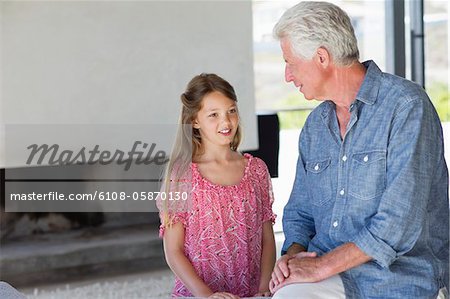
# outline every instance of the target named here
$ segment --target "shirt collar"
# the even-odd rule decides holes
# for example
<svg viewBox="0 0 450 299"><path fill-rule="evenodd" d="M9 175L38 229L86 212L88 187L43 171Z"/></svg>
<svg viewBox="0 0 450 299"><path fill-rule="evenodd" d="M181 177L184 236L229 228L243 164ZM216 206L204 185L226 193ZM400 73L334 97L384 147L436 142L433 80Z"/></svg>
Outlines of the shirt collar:
<svg viewBox="0 0 450 299"><path fill-rule="evenodd" d="M372 105L376 102L382 78L382 72L373 60L369 60L362 63L367 70L362 84L357 94L356 99L368 105ZM321 113L324 118L328 116L330 112L334 110L334 103L331 101L326 101L324 107Z"/></svg>
<svg viewBox="0 0 450 299"><path fill-rule="evenodd" d="M367 70L362 84L357 94L356 99L368 105L372 105L376 102L381 83L382 77L382 73L378 66L371 60L363 62L363 64Z"/></svg>

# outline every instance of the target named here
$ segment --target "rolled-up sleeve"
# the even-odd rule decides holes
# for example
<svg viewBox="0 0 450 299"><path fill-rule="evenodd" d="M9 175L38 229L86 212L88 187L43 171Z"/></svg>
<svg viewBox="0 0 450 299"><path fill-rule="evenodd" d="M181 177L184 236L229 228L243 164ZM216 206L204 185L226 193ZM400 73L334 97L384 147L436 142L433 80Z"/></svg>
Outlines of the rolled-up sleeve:
<svg viewBox="0 0 450 299"><path fill-rule="evenodd" d="M431 104L425 99L412 99L401 107L397 113L391 125L391 133L389 138L386 168L386 188L382 196L377 212L370 219L367 224L351 241L357 245L360 249L373 258L376 263L382 267L388 267L400 256L411 250L420 236L426 220L427 206L429 200L433 177L443 160L442 131L437 117L432 108Z"/></svg>
<svg viewBox="0 0 450 299"><path fill-rule="evenodd" d="M299 244L308 249L308 244L315 234L314 220L308 208L308 195L306 183L306 176L303 159L300 152L298 157L296 175L292 191L288 202L284 209L283 216L283 229L285 236L285 240L282 249L282 254L285 254L289 247L294 243ZM300 137L300 143L301 145L303 131Z"/></svg>

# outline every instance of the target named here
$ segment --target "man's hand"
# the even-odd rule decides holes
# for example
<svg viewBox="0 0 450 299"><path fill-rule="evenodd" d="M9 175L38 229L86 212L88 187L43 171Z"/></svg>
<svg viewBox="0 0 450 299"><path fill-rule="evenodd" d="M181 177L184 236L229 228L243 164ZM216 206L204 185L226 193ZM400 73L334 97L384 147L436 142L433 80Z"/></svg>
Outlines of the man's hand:
<svg viewBox="0 0 450 299"><path fill-rule="evenodd" d="M293 258L288 261L288 267L290 272L290 276L287 279L291 278L298 282L317 282L322 280L326 278L326 274L323 268L319 263L320 259L316 256L312 257L306 257L297 255L297 256Z"/></svg>
<svg viewBox="0 0 450 299"><path fill-rule="evenodd" d="M289 276L281 282L277 284L270 284L271 293L275 293L279 289L284 286L289 284L296 283L317 282L327 278L326 274L320 264L320 258L315 257L305 257L305 253L299 253L294 257L288 260L287 266L289 271Z"/></svg>
<svg viewBox="0 0 450 299"><path fill-rule="evenodd" d="M290 259L294 256L293 255L285 254L276 262L272 275L271 282L273 282L276 284L278 284L284 281L284 279L288 277L289 276L288 261Z"/></svg>
<svg viewBox="0 0 450 299"><path fill-rule="evenodd" d="M253 297L271 297L271 292L269 290L263 291L260 290L259 292L253 295Z"/></svg>
<svg viewBox="0 0 450 299"><path fill-rule="evenodd" d="M316 258L317 254L314 252L300 252L296 254L286 254L281 257L276 263L273 271L271 280L269 283L269 288L273 294L275 288L279 289L276 287L284 282L286 278L290 277L291 273L292 266L289 268L290 260L306 258Z"/></svg>

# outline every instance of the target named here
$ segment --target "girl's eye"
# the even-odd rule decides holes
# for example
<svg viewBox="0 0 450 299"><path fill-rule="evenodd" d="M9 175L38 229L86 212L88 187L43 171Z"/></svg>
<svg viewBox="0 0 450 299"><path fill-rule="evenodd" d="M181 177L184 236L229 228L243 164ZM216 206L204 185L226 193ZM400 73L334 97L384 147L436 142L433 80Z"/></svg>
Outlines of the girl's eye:
<svg viewBox="0 0 450 299"><path fill-rule="evenodd" d="M236 113L237 111L237 109L235 108L233 108L229 110L229 113Z"/></svg>
<svg viewBox="0 0 450 299"><path fill-rule="evenodd" d="M208 116L210 117L215 117L219 114L215 113L213 113Z"/></svg>

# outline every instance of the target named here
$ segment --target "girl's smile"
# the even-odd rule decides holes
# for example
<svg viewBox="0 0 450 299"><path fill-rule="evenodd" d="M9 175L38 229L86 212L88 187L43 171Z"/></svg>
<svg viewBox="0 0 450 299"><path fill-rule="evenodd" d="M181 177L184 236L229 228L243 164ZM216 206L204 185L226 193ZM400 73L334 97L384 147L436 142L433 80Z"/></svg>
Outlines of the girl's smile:
<svg viewBox="0 0 450 299"><path fill-rule="evenodd" d="M219 132L219 133L225 136L230 136L232 131L229 129L225 129L220 131Z"/></svg>

